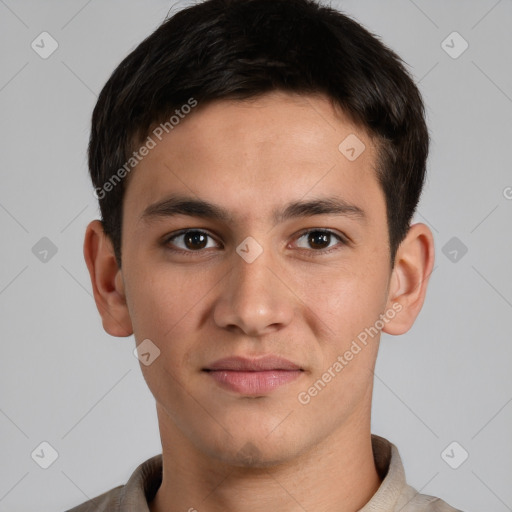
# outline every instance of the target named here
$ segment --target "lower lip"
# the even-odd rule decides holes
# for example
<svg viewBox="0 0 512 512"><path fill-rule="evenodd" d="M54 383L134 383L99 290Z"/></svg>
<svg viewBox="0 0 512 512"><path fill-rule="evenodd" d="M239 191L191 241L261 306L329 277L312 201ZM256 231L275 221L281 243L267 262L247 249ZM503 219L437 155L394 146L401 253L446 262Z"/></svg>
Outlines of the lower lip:
<svg viewBox="0 0 512 512"><path fill-rule="evenodd" d="M267 393L298 378L303 372L299 370L279 370L257 371L212 370L207 372L218 384L225 388L238 393L249 395L257 395Z"/></svg>

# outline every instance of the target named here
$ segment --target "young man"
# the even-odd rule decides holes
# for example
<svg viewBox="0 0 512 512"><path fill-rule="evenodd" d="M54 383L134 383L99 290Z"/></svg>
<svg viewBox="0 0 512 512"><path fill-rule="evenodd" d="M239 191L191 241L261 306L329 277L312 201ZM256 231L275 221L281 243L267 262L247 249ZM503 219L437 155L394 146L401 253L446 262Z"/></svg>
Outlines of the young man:
<svg viewBox="0 0 512 512"><path fill-rule="evenodd" d="M396 55L355 22L336 11L309 0L209 0L183 10L165 22L118 66L102 91L94 111L89 149L89 167L103 217L88 225L83 250L104 329L113 336L134 336L143 374L156 402L163 452L140 465L127 482L77 507L72 511L231 512L239 511L396 512L456 510L438 498L422 495L407 485L397 447L369 431L373 378L381 331L398 336L409 330L422 307L434 261L433 236L425 224L409 225L422 190L429 141L420 94Z"/></svg>

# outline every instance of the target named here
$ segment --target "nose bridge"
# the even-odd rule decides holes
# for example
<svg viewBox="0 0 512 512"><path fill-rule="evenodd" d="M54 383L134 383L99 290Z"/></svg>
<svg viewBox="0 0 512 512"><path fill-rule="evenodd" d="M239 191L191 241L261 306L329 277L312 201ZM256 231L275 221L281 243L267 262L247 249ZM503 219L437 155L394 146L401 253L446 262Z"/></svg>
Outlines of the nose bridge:
<svg viewBox="0 0 512 512"><path fill-rule="evenodd" d="M227 279L215 312L215 319L218 325L225 328L233 329L237 328L250 335L263 334L269 330L280 328L288 323L291 319L293 308L291 298L277 278L276 260L270 249L257 248L252 239L246 242L242 242L233 255L232 269Z"/></svg>
<svg viewBox="0 0 512 512"><path fill-rule="evenodd" d="M269 301L271 298L269 293L272 273L268 267L272 268L272 259L269 249L261 252L254 260L246 259L237 252L233 262L232 283L232 290L235 296L239 295L238 299L250 298L262 294L259 300ZM239 248L240 252L244 248Z"/></svg>

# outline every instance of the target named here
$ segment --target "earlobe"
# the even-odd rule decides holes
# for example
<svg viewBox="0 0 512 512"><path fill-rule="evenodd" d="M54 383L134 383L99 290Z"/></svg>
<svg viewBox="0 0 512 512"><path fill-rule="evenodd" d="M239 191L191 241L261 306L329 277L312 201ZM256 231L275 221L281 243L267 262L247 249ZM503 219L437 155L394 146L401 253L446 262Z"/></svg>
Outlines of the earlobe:
<svg viewBox="0 0 512 512"><path fill-rule="evenodd" d="M396 310L396 315L381 329L388 334L397 335L403 334L411 328L423 305L426 294L429 279L433 269L435 254L433 235L426 224L418 223L410 227L407 235L398 249L395 260L395 264L391 278L388 297L387 310L392 309Z"/></svg>
<svg viewBox="0 0 512 512"><path fill-rule="evenodd" d="M105 234L100 220L93 220L87 227L83 247L85 259L91 280L95 302L102 319L103 329L112 336L123 337L130 336L133 332L130 315L127 306L122 273L117 265L111 241Z"/></svg>

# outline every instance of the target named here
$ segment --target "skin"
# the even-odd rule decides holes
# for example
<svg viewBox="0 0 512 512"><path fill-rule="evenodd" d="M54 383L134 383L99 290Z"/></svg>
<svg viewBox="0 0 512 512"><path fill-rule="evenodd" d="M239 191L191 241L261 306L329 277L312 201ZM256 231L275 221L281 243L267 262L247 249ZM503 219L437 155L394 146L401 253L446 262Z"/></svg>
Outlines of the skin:
<svg viewBox="0 0 512 512"><path fill-rule="evenodd" d="M148 338L160 349L160 356L141 370L156 402L163 454L163 482L150 506L151 512L212 511L356 511L369 501L381 483L374 464L371 443L370 420L374 370L381 333L377 334L306 406L299 402L297 394L308 390L365 329L398 304L401 309L381 330L395 336L409 331L421 309L434 262L434 241L429 227L420 223L411 226L391 270L384 196L375 176L376 149L371 137L322 96L274 92L255 99L240 101L219 101L198 107L142 159L128 179L122 229L122 270L116 266L112 245L97 220L90 222L85 235L84 253L104 329L113 336L135 335L137 345ZM304 370L299 378L261 396L248 396L221 388L202 368L227 356L257 357L272 353L294 362ZM226 209L232 217L229 222L183 215L145 220L140 216L147 206L173 193L208 201ZM273 222L271 212L291 202L334 196L364 209L365 219L333 214L310 215ZM211 235L205 248L185 244L183 236L169 241L169 235L186 228L201 229ZM349 161L337 148L349 134L355 134L367 147L355 161ZM252 263L246 262L235 250L250 235L264 250ZM321 228L346 237L346 245L334 236L321 245L308 243L307 232Z"/></svg>

